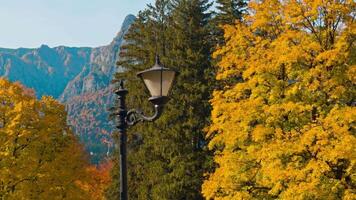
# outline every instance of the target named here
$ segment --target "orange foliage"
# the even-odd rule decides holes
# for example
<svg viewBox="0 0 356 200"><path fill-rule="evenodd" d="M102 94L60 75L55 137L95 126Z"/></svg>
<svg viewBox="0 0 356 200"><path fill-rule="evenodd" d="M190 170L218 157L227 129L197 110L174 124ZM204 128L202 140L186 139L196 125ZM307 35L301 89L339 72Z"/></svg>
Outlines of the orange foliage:
<svg viewBox="0 0 356 200"><path fill-rule="evenodd" d="M77 184L84 190L88 192L93 200L104 200L104 194L106 187L110 184L111 180L110 173L111 170L113 165L111 161L106 161L98 166L94 166L94 165L87 167L87 171L90 176L90 181L88 182L82 182L78 181Z"/></svg>

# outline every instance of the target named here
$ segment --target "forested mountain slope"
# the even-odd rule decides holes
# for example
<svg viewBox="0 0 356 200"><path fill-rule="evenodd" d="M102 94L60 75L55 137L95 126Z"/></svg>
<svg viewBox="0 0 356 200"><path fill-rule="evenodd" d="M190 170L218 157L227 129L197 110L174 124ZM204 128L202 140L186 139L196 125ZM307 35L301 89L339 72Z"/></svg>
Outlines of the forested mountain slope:
<svg viewBox="0 0 356 200"><path fill-rule="evenodd" d="M68 112L68 123L85 144L89 152L91 152L93 162L98 162L107 153L110 139L110 134L113 129L113 125L108 120L108 110L112 105L114 97L110 88L110 84L113 74L121 69L116 67L115 63L118 58L121 45L124 43L124 36L135 19L134 15L128 15L124 21L120 31L110 44L105 46L95 48L83 47L79 48L62 46L51 48L45 45L35 49L27 49L25 48L13 49L0 48L0 77L4 77L12 81L18 81L26 86L35 90L37 97L48 95L52 96L65 104Z"/></svg>

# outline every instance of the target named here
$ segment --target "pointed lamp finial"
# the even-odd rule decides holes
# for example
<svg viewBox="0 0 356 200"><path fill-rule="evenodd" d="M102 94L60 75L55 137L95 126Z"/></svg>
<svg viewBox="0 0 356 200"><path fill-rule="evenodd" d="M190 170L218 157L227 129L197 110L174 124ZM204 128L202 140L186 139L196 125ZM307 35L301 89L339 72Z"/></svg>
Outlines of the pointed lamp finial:
<svg viewBox="0 0 356 200"><path fill-rule="evenodd" d="M125 81L121 80L119 82L119 89L124 89L124 82Z"/></svg>
<svg viewBox="0 0 356 200"><path fill-rule="evenodd" d="M161 64L159 55L157 53L156 58L156 64L160 65Z"/></svg>

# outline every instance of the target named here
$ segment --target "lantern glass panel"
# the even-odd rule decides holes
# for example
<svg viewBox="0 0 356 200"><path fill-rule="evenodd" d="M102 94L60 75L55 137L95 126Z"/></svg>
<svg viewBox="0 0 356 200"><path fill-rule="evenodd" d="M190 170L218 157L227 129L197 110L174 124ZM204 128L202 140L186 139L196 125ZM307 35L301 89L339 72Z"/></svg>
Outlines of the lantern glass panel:
<svg viewBox="0 0 356 200"><path fill-rule="evenodd" d="M152 97L167 96L172 85L175 76L175 72L174 71L156 70L151 70L153 71L148 71L144 73L142 73L142 78Z"/></svg>

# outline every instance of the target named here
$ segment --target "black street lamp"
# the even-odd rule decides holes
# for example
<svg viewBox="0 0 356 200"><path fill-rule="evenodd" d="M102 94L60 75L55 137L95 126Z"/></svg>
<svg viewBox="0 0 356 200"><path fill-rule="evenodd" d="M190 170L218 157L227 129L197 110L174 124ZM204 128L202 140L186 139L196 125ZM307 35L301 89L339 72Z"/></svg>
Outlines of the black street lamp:
<svg viewBox="0 0 356 200"><path fill-rule="evenodd" d="M118 117L117 126L120 136L120 200L128 200L127 175L127 135L126 130L128 126L132 126L141 121L154 121L159 118L163 110L163 106L169 101L168 95L173 82L176 75L177 71L166 68L161 65L160 61L157 55L155 65L151 68L141 72L137 74L144 82L151 95L149 100L154 106L155 112L153 116L145 116L142 111L136 110L138 109L127 110L125 102L125 98L129 91L124 88L124 83L121 79L118 90L114 90L118 97L118 111L117 113Z"/></svg>

